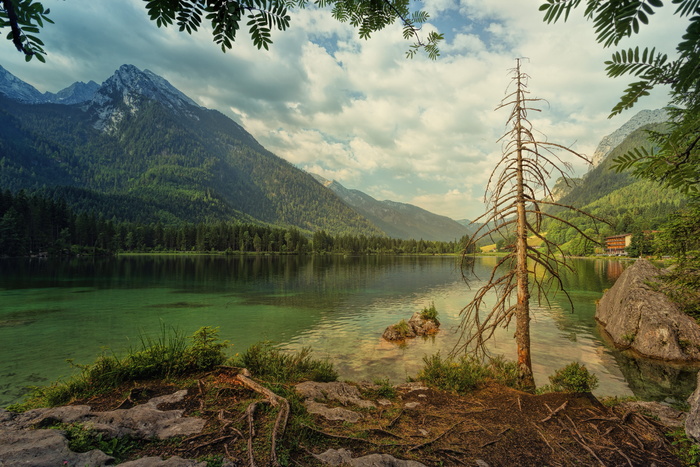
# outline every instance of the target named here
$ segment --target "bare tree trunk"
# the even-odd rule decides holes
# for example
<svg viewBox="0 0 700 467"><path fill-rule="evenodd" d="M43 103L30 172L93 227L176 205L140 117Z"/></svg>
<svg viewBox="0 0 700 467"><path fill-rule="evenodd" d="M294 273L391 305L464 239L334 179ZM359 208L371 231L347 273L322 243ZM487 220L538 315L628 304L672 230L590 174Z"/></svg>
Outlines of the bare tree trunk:
<svg viewBox="0 0 700 467"><path fill-rule="evenodd" d="M517 303L515 312L516 320L516 329L515 338L517 347L518 365L518 375L521 389L534 391L535 387L531 361L529 295L527 259L527 240L528 234L526 218L526 199L524 190L522 125L521 119L525 111L523 85L520 70L520 63L518 59L516 67L517 81L515 119L515 127L517 151L516 156L517 160L516 179L517 229L516 251L517 259Z"/></svg>
<svg viewBox="0 0 700 467"><path fill-rule="evenodd" d="M453 353L464 351L475 355L488 356L487 342L499 327L507 328L515 317L515 335L519 386L526 391L534 391L535 387L532 369L529 302L532 291L540 303L550 304L548 294L560 289L573 305L560 277L560 268L572 270L565 260L560 247L541 232L543 219L567 225L589 240L596 241L566 220L545 210L543 206L554 206L575 211L596 221L601 220L575 208L554 202L546 181L556 172L567 181L569 175L559 166L569 166L556 155L556 151L563 150L586 161L585 157L562 145L536 139L527 113L531 111L541 111L531 104L540 100L528 97L528 75L521 72L521 61L517 59L512 82L517 88L506 95L497 109L512 108L508 121L509 129L499 141L503 141L503 156L492 172L484 199L489 205L488 212L474 221L480 223L464 251L462 266L464 279L468 282L474 272L474 250L470 247L485 239L516 237L514 244L508 246L509 252L496 263L486 284L481 287L462 311L461 335ZM530 235L536 236L542 244L538 249L529 248L527 242ZM496 294L496 302L492 306L487 304L489 294Z"/></svg>

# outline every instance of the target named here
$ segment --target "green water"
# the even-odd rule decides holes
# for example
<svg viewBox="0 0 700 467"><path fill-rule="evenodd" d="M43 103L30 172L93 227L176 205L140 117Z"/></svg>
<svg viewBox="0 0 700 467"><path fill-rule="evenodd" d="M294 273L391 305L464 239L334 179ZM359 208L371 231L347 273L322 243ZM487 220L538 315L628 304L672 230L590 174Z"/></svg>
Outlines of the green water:
<svg viewBox="0 0 700 467"><path fill-rule="evenodd" d="M104 348L118 353L140 343L140 336L159 336L163 325L176 327L188 335L204 325L220 327L221 337L233 343L232 355L261 340L269 340L291 350L310 345L318 357L330 357L343 379L390 379L399 383L417 372L425 354L449 352L456 342L460 311L475 291L465 287L453 257L393 257L129 256L110 259L34 260L0 260L0 407L19 400L29 386L42 385L75 372L66 362L91 363ZM573 314L562 295L551 297L550 308L535 307L532 327L533 363L537 384L546 384L548 374L574 360L584 363L600 378L599 395L637 395L646 398L682 397L692 390L693 372L650 365L614 351L604 341L594 323L595 302L622 270L622 263L599 260L578 260L575 271L564 278L576 306ZM434 302L443 327L436 337L414 339L403 347L383 341L380 336L385 328ZM491 346L494 352L514 358L513 328L498 333ZM476 272L481 278L493 266L495 258L480 258Z"/></svg>

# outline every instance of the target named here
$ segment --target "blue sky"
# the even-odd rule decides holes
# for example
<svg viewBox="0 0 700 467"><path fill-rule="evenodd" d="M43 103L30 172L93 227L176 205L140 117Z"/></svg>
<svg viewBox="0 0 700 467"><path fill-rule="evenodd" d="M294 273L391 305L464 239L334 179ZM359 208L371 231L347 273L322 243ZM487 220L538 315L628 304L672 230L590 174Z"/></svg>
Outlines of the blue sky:
<svg viewBox="0 0 700 467"><path fill-rule="evenodd" d="M591 25L577 11L567 24L545 25L538 9L541 0L424 0L424 7L432 17L423 32L435 29L446 34L441 57L434 62L421 55L409 61L404 54L411 44L403 39L398 23L362 41L351 27L333 20L329 11L311 8L292 12L291 29L274 34L270 51L257 50L243 34L228 53L222 53L205 28L191 37L173 27L160 29L147 18L144 1L44 0L55 22L40 33L48 51L47 63L25 62L8 41L0 46L0 65L42 91L55 92L77 81L104 81L125 62L158 73L203 106L219 110L243 125L262 145L301 168L365 192L378 199L407 202L455 219L474 218L484 212L483 194L490 172L500 155L501 145L497 141L505 130L506 111L493 111L504 96L515 57L527 57L523 68L530 76L530 96L547 99L531 121L547 138L591 157L599 140L616 129L639 110L664 106L668 91L660 89L621 116L606 118L629 80L606 78L603 63L612 53L596 43ZM651 25L622 46L651 45L672 53L684 27L667 11L652 17ZM586 171L586 165L570 158L578 175Z"/></svg>

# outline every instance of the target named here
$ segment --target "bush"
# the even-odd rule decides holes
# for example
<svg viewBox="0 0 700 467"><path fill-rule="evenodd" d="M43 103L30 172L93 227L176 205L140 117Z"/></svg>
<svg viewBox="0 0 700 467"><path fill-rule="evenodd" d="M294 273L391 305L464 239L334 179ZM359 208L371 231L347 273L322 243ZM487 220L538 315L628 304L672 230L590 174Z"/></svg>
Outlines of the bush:
<svg viewBox="0 0 700 467"><path fill-rule="evenodd" d="M556 371L549 378L551 384L541 389L540 392L590 392L598 387L598 377L588 371L585 365L581 365L577 362L573 362L568 365Z"/></svg>
<svg viewBox="0 0 700 467"><path fill-rule="evenodd" d="M331 362L324 360L316 360L311 358L311 349L306 347L295 353L287 353L273 347L269 341L253 345L241 355L236 363L246 368L257 377L275 383L292 383L307 380L322 382L336 381L338 375Z"/></svg>
<svg viewBox="0 0 700 467"><path fill-rule="evenodd" d="M435 304L433 303L432 302L430 306L423 309L420 314L423 319L436 321L438 316L438 312L435 307Z"/></svg>
<svg viewBox="0 0 700 467"><path fill-rule="evenodd" d="M442 358L439 352L431 356L423 357L424 366L416 378L430 386L443 390L452 391L462 395L475 389L481 384L489 380L495 381L508 386L515 387L517 383L517 367L514 362L509 362L500 357L493 359L487 364L483 364L473 357L463 356L456 361L451 358Z"/></svg>

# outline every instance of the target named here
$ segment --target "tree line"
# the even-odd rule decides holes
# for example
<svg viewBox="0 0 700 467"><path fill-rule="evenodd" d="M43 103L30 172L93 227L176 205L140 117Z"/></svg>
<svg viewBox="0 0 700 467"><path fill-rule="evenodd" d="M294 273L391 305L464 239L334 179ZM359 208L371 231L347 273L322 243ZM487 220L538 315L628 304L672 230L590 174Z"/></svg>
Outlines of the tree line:
<svg viewBox="0 0 700 467"><path fill-rule="evenodd" d="M358 254L440 254L460 252L464 242L455 240L450 242L393 239L388 237L342 234L332 236L323 230L311 234L292 227L288 228L237 222L188 223L164 224L160 222L144 223L107 219L93 211L74 212L62 198L52 198L35 193L29 194L22 189L14 195L10 190L0 191L0 256L59 255L74 255L79 254L108 255L120 252L201 252L303 254L307 253Z"/></svg>

